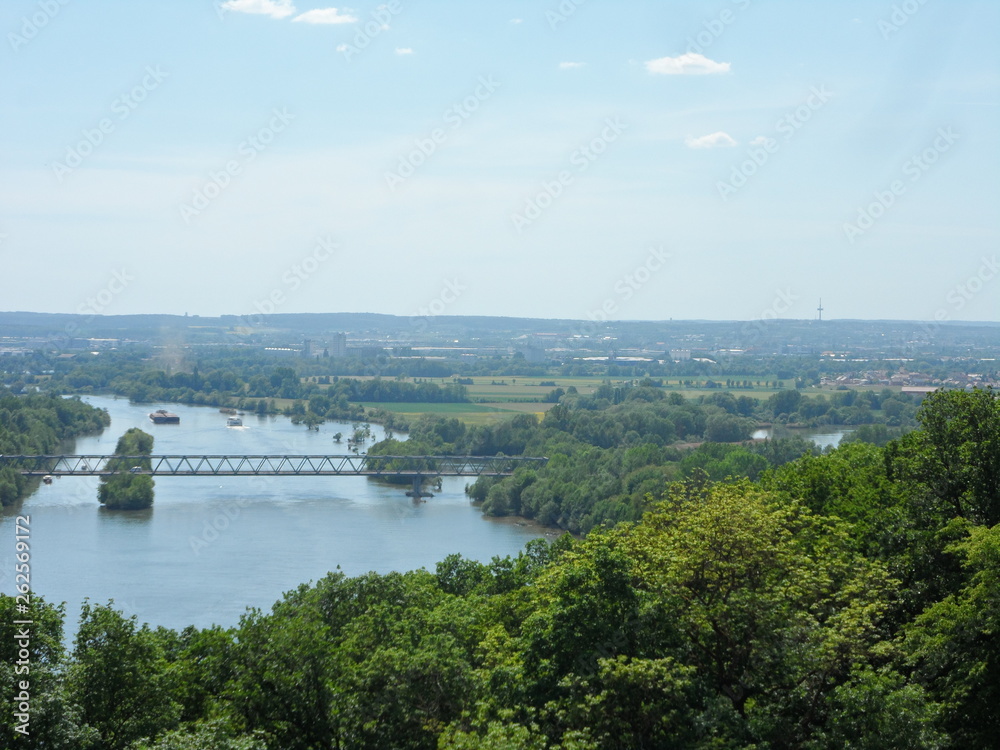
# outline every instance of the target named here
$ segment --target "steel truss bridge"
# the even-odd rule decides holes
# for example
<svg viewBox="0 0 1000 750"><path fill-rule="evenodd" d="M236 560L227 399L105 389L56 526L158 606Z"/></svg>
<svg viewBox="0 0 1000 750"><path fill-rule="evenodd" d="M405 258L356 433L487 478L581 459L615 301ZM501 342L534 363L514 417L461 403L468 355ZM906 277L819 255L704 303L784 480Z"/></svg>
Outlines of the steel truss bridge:
<svg viewBox="0 0 1000 750"><path fill-rule="evenodd" d="M472 456L311 455L159 455L137 456L101 455L1 455L0 469L10 466L23 475L32 477L109 476L128 473L152 476L364 476L389 479L396 478L413 480L413 493L417 497L424 496L419 487L425 479L448 476L493 477L509 476L520 466L543 466L549 459L539 457Z"/></svg>

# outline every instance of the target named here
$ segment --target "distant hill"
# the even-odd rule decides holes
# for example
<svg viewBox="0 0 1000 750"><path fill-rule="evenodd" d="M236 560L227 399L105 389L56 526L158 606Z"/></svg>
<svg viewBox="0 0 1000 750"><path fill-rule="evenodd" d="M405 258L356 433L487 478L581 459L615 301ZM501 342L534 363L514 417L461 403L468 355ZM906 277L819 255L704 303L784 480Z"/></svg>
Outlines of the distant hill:
<svg viewBox="0 0 1000 750"><path fill-rule="evenodd" d="M325 340L332 332L345 332L352 340L372 342L398 340L491 344L505 346L522 337L539 337L544 346L555 347L579 337L610 350L641 347L668 349L764 349L781 353L817 353L828 350L857 349L899 352L947 349L952 355L1000 348L1000 323L836 320L819 322L812 320L710 321L694 320L600 322L492 316L433 316L418 318L371 313L290 313L261 316L112 315L102 316L24 312L0 312L0 336L19 338L122 338L142 341L199 344L224 343L293 345L305 339Z"/></svg>

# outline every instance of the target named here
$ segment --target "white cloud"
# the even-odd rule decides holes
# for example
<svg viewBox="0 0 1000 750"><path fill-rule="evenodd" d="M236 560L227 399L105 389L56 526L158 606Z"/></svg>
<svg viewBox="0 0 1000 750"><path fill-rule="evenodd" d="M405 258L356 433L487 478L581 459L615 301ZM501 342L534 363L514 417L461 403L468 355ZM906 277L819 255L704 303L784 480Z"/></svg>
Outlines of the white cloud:
<svg viewBox="0 0 1000 750"><path fill-rule="evenodd" d="M559 62L559 68L564 70L569 69L573 69L582 67L586 65L586 63L580 62Z"/></svg>
<svg viewBox="0 0 1000 750"><path fill-rule="evenodd" d="M686 138L685 142L688 147L696 149L703 148L728 147L733 147L738 144L731 136L724 132L720 131L711 134L695 138L690 136Z"/></svg>
<svg viewBox="0 0 1000 750"><path fill-rule="evenodd" d="M394 52L398 55L409 55L413 54L413 48L396 48Z"/></svg>
<svg viewBox="0 0 1000 750"><path fill-rule="evenodd" d="M750 141L750 145L756 146L757 145L763 145L768 142L769 139L765 136L758 136Z"/></svg>
<svg viewBox="0 0 1000 750"><path fill-rule="evenodd" d="M229 0L222 5L223 10L266 15L278 19L284 18L295 13L295 8L291 0Z"/></svg>
<svg viewBox="0 0 1000 750"><path fill-rule="evenodd" d="M687 53L674 57L665 57L648 61L644 65L651 74L670 75L693 75L727 73L730 69L730 62L716 62L696 53Z"/></svg>
<svg viewBox="0 0 1000 750"><path fill-rule="evenodd" d="M330 7L331 8L316 9L305 12L293 19L293 22L303 22L311 24L335 24L354 23L359 20L357 16L352 15L348 12L342 13L338 8Z"/></svg>
<svg viewBox="0 0 1000 750"><path fill-rule="evenodd" d="M514 18L510 20L511 25L512 24L519 24L523 23L523 19L519 18Z"/></svg>

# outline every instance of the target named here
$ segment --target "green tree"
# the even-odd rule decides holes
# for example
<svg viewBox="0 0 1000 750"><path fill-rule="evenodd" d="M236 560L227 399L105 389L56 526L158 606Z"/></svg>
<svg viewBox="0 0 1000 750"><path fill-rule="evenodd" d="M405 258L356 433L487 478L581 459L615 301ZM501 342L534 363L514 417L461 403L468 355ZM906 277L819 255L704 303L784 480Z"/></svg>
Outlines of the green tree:
<svg viewBox="0 0 1000 750"><path fill-rule="evenodd" d="M719 414L708 417L705 430L705 438L710 441L717 442L737 442L747 440L751 437L755 425L752 420L726 414Z"/></svg>
<svg viewBox="0 0 1000 750"><path fill-rule="evenodd" d="M1000 701L1000 526L974 528L967 539L955 544L952 550L961 556L970 581L961 590L932 605L907 630L906 645L919 682L946 708L944 726L955 747L970 748L996 748Z"/></svg>
<svg viewBox="0 0 1000 750"><path fill-rule="evenodd" d="M114 455L106 464L105 470L115 473L102 477L98 490L98 500L109 509L131 510L151 507L154 497L154 483L150 475L137 472L152 470L149 457L153 447L153 436L137 428L131 428L119 438Z"/></svg>
<svg viewBox="0 0 1000 750"><path fill-rule="evenodd" d="M917 416L922 428L887 446L887 458L892 478L911 484L923 497L916 500L926 505L926 510L943 522L955 517L965 518L973 523L992 526L1000 522L1000 400L991 389L977 389L970 392L953 391L932 393L926 398Z"/></svg>
<svg viewBox="0 0 1000 750"><path fill-rule="evenodd" d="M71 697L81 706L84 721L99 731L100 738L97 746L102 750L122 750L139 738L152 737L175 726L180 713L180 705L174 700L174 686L169 676L161 640L145 625L138 627L135 616L127 618L113 608L113 601L106 606L92 604L84 601L68 677Z"/></svg>
<svg viewBox="0 0 1000 750"><path fill-rule="evenodd" d="M249 735L240 735L231 726L220 720L207 721L166 732L155 741L145 740L133 745L129 750L270 750L262 733L256 732Z"/></svg>
<svg viewBox="0 0 1000 750"><path fill-rule="evenodd" d="M0 594L0 690L9 708L0 717L1 747L67 750L89 750L96 747L97 731L85 724L80 707L67 690L65 675L65 655L62 643L64 610L62 605L50 605L41 597L33 594L29 612L19 611L16 598ZM19 697L23 693L28 696L29 708L27 726L19 716ZM19 642L25 620L30 621L27 659L20 653L24 645ZM26 734L16 731L17 726L24 727Z"/></svg>
<svg viewBox="0 0 1000 750"><path fill-rule="evenodd" d="M895 586L882 567L851 550L849 526L832 518L824 518L745 483L718 485L667 503L637 526L616 531L635 560L642 587L654 594L674 632L665 644L681 666L694 668L694 680L702 695L719 697L705 701L704 710L733 741L764 743L773 747L800 747L813 739L832 720L828 698L838 686L850 683L865 666L883 662L882 625ZM889 690L881 699L891 702L896 693ZM922 705L920 716L927 716L931 709Z"/></svg>
<svg viewBox="0 0 1000 750"><path fill-rule="evenodd" d="M237 631L233 659L233 675L225 690L226 700L241 726L248 730L262 732L274 746L289 750L305 750L335 747L336 721L334 710L334 689L330 682L332 652L329 628L314 609L298 604L300 596L293 593L276 606L274 614L265 615L254 609L244 616Z"/></svg>

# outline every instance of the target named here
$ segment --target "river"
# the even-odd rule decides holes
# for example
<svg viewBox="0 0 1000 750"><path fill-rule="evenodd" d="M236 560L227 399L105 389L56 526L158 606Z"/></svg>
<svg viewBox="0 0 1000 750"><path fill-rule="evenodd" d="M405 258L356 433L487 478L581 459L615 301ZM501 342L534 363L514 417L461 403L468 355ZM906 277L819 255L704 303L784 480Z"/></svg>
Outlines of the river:
<svg viewBox="0 0 1000 750"><path fill-rule="evenodd" d="M853 432L853 428L844 428L828 427L826 428L784 428L788 434L797 435L812 441L821 449L837 447L845 436ZM759 428L752 435L753 440L773 437L773 428Z"/></svg>
<svg viewBox="0 0 1000 750"><path fill-rule="evenodd" d="M149 511L106 511L96 502L97 477L65 477L41 486L16 509L6 508L0 520L0 592L14 594L14 519L17 514L30 515L31 581L33 591L51 602L67 602L66 631L74 631L84 597L102 604L113 598L116 607L142 622L174 628L235 625L248 606L267 610L283 593L339 567L346 575L434 568L434 564L453 552L479 561L518 553L529 540L554 533L510 519L486 519L463 493L469 477L444 478L441 491L425 502L415 502L403 493L409 487L387 485L361 477L155 477L155 503ZM108 411L113 422L102 434L78 439L73 450L78 454L111 453L122 432L136 426L154 435L154 454L345 454L348 447L333 442L333 433L352 434L350 423L327 423L317 432L292 424L287 417L243 416L245 427L226 427L226 416L215 408L169 404L130 405L127 400L96 396L84 400ZM153 425L146 415L161 407L180 415L180 425ZM380 425L371 425L377 441L385 435Z"/></svg>

